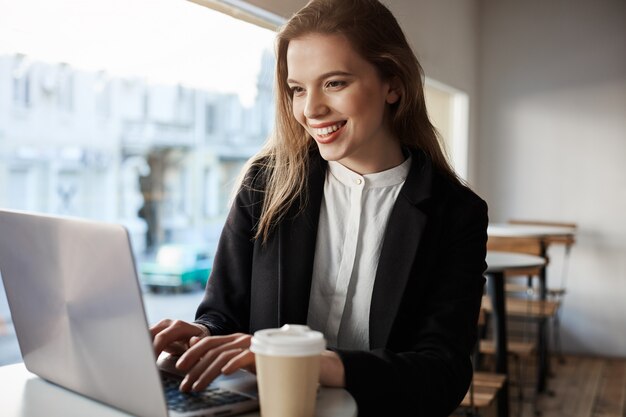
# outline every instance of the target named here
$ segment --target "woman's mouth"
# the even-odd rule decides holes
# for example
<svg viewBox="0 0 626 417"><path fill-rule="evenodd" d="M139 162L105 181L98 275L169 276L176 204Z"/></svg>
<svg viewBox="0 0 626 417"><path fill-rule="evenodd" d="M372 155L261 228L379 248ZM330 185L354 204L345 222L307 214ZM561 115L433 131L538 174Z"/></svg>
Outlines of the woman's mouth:
<svg viewBox="0 0 626 417"><path fill-rule="evenodd" d="M331 125L323 126L325 127L312 128L318 142L325 144L329 143L335 140L339 136L339 132L344 125L348 122L344 121L341 121Z"/></svg>

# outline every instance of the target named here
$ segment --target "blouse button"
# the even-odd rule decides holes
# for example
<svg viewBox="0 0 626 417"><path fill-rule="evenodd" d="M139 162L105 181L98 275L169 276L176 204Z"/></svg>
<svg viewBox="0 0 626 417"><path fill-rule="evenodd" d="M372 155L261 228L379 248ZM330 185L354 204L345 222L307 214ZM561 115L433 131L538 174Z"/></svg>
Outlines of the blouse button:
<svg viewBox="0 0 626 417"><path fill-rule="evenodd" d="M357 185L361 185L363 181L361 178L358 178L354 180L354 183Z"/></svg>

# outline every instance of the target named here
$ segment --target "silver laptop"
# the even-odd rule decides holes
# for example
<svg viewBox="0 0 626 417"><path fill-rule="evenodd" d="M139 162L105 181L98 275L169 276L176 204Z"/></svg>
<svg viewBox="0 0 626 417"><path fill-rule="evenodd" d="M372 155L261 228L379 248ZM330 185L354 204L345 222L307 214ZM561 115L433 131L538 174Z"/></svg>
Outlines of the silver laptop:
<svg viewBox="0 0 626 417"><path fill-rule="evenodd" d="M179 393L177 376L157 367L127 229L119 225L14 211L0 210L0 270L23 360L28 370L46 380L88 397L137 416L155 417L168 416L211 416L233 415L258 408L255 376L242 370L230 377L221 376L205 392L194 394Z"/></svg>

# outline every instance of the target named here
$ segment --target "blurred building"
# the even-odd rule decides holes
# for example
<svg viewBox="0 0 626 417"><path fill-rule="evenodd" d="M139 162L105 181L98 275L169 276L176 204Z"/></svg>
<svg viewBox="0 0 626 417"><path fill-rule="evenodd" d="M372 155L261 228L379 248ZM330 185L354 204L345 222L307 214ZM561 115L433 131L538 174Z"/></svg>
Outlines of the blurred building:
<svg viewBox="0 0 626 417"><path fill-rule="evenodd" d="M64 63L55 64L32 61L25 55L0 55L0 207L83 217L121 223L129 228L136 253L142 253L166 241L202 240L213 246L221 228L234 182L244 162L259 149L270 131L273 121L273 57L269 53L264 56L258 82L258 92L254 106L244 108L237 95L212 92L178 85L152 85L141 79L111 77L108 73L79 71Z"/></svg>

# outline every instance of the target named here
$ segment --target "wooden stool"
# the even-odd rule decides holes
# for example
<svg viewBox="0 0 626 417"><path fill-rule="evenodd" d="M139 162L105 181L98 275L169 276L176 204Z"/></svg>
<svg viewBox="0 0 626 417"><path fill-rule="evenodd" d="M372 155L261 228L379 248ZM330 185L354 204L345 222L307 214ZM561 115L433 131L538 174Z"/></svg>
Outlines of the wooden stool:
<svg viewBox="0 0 626 417"><path fill-rule="evenodd" d="M469 409L474 416L478 415L479 410L489 407L493 404L499 392L503 387L506 377L505 375L486 372L474 372L472 382L468 391L461 403L460 407Z"/></svg>

